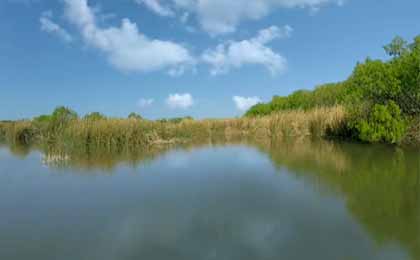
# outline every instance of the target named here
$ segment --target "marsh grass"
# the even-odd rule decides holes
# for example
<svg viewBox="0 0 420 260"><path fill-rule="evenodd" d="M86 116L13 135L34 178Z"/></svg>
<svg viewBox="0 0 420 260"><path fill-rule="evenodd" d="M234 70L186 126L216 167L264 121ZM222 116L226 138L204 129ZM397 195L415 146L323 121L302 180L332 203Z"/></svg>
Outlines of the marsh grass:
<svg viewBox="0 0 420 260"><path fill-rule="evenodd" d="M20 121L5 123L0 123L0 136L9 143L32 144L52 144L67 148L83 148L87 146L111 150L116 149L137 149L141 147L148 147L153 145L218 140L228 141L241 139L268 140L274 140L289 137L299 138L316 137L324 137L333 129L339 128L345 121L345 113L343 107L334 107L332 108L317 108L307 111L300 110L284 111L265 117L211 120L194 120L188 119L177 122L148 121L133 118L129 119L102 119L96 120L74 119L59 127L55 127L51 122L41 123L34 121Z"/></svg>
<svg viewBox="0 0 420 260"><path fill-rule="evenodd" d="M0 140L5 141L11 144L20 144L25 145L29 144L33 141L35 134L35 130L36 130L33 126L30 121L18 121L14 122L0 122Z"/></svg>

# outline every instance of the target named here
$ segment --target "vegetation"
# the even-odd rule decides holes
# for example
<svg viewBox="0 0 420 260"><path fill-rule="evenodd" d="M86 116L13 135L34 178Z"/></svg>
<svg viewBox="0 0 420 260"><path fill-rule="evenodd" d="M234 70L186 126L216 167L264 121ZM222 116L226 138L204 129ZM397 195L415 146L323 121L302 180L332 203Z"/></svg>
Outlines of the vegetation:
<svg viewBox="0 0 420 260"><path fill-rule="evenodd" d="M369 142L380 142L395 143L400 140L403 136L405 132L406 128L405 121L402 117L400 108L392 100L386 105L375 104L370 112L367 119L357 120L355 127L358 133L360 133L359 138L364 141Z"/></svg>
<svg viewBox="0 0 420 260"><path fill-rule="evenodd" d="M269 140L293 136L305 137L309 136L336 137L366 142L401 143L420 142L420 35L410 45L398 36L384 48L391 58L386 61L368 59L364 62L357 64L351 76L343 82L326 84L316 87L313 91L299 90L286 97L275 96L270 103L256 105L247 112L244 118L220 120L195 120L191 117L164 119L155 121L145 120L138 114L132 112L127 119L109 118L97 112L91 113L81 118L71 108L59 107L50 115L42 115L29 121L0 122L0 138L12 143L29 144L33 143L56 144L71 146L120 147L135 147L161 143L185 142L200 139L210 139L216 136L226 138L233 136L240 136L244 138L264 138Z"/></svg>
<svg viewBox="0 0 420 260"><path fill-rule="evenodd" d="M142 120L143 118L138 114L134 112L133 112L129 114L128 118L131 119L138 120Z"/></svg>
<svg viewBox="0 0 420 260"><path fill-rule="evenodd" d="M333 107L339 105L343 105L349 115L344 128L336 129L335 133L339 133L342 137L360 140L366 142L375 142L398 143L407 135L407 129L415 129L411 126L420 115L420 35L414 39L413 43L409 44L398 36L388 45L384 46L385 51L392 58L386 61L366 59L364 63L357 64L351 76L344 82L328 84L317 87L314 91L299 90L286 97L275 96L270 103L262 104L257 104L246 113L246 117L266 116L280 111L293 110L307 110L319 107Z"/></svg>
<svg viewBox="0 0 420 260"><path fill-rule="evenodd" d="M229 141L235 139L257 139L272 140L289 137L300 137L325 136L333 129L339 128L344 121L344 111L342 107L322 108L305 111L293 111L278 113L267 117L213 120L195 120L191 118L156 120L158 121L140 120L131 118L125 119L108 118L97 113L92 113L80 119L71 109L59 107L50 115L41 116L29 121L20 121L4 123L0 123L0 134L8 143L15 144L54 145L63 148L92 149L103 148L107 150L121 150L142 148L157 144L180 143L200 141L222 140Z"/></svg>
<svg viewBox="0 0 420 260"><path fill-rule="evenodd" d="M106 116L98 112L93 112L84 116L84 120L91 121L96 121L105 120L106 118Z"/></svg>

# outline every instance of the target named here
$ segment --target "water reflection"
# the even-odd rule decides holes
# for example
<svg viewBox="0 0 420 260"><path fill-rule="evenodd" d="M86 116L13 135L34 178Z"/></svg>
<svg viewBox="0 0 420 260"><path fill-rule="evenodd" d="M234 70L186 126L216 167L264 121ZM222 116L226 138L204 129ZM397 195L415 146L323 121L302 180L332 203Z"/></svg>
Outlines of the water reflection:
<svg viewBox="0 0 420 260"><path fill-rule="evenodd" d="M420 259L420 159L420 152L385 146L375 146L317 141L291 140L275 144L267 143L227 144L193 144L177 147L161 147L140 151L70 151L49 147L37 152L27 152L17 160L9 154L0 156L0 211L7 213L0 220L0 239L10 249L0 252L0 259L80 259ZM57 250L46 250L46 246Z"/></svg>
<svg viewBox="0 0 420 260"><path fill-rule="evenodd" d="M303 144L286 143L278 147L259 147L269 154L271 158L278 168L286 167L295 174L307 178L310 174L318 183L338 191L345 199L347 208L372 236L378 244L382 245L396 241L408 248L413 259L420 259L420 153L416 150L404 150L400 148L385 146L372 146L342 143L316 142L307 142Z"/></svg>

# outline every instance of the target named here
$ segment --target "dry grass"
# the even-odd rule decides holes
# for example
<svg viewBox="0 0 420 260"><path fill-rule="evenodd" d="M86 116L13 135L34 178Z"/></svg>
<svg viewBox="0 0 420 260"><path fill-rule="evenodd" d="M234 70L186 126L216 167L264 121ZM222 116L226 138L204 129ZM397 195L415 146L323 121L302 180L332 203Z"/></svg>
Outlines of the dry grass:
<svg viewBox="0 0 420 260"><path fill-rule="evenodd" d="M30 142L51 143L72 147L81 147L88 146L112 149L116 147L129 148L147 147L155 144L188 142L208 140L223 140L228 141L241 139L270 140L288 137L323 137L327 135L328 131L341 126L345 120L344 108L340 107L332 108L318 108L308 111L287 111L260 118L249 118L214 120L185 120L179 123L161 122L131 119L107 119L95 121L83 120L75 120L71 122L59 133L51 133L46 130L52 128L42 128L29 121L0 124L0 133L7 141L30 143Z"/></svg>
<svg viewBox="0 0 420 260"><path fill-rule="evenodd" d="M0 140L3 140L8 142L12 144L30 144L35 134L35 130L32 126L31 122L27 121L18 121L16 122L0 123Z"/></svg>

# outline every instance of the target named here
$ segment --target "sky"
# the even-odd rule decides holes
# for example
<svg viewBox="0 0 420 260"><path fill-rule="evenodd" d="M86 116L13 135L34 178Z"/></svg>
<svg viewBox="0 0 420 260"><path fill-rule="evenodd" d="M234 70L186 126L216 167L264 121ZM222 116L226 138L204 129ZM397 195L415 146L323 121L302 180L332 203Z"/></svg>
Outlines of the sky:
<svg viewBox="0 0 420 260"><path fill-rule="evenodd" d="M150 119L185 116L200 118L240 117L251 105L270 101L273 95L287 95L298 89L312 89L320 84L345 80L351 73L355 64L368 57L386 59L382 46L388 43L397 35L410 40L420 33L420 1L416 0L127 0L0 0L0 119L21 119L49 113L56 107L62 105L72 108L81 115L96 111L114 117L125 117L132 111Z"/></svg>

